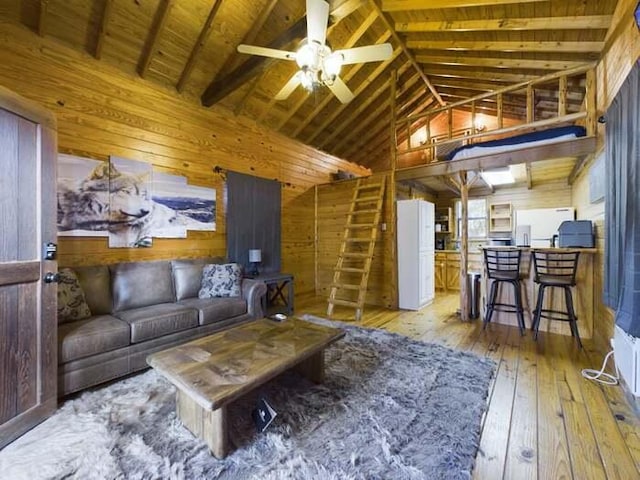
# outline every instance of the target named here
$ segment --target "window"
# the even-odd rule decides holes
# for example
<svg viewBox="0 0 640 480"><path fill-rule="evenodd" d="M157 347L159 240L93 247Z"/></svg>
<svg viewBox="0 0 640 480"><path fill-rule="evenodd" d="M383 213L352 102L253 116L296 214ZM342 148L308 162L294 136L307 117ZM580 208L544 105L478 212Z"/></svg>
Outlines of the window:
<svg viewBox="0 0 640 480"><path fill-rule="evenodd" d="M483 199L470 199L468 202L468 238L487 238L487 206L486 199L482 198ZM461 201L457 200L455 204L457 227L457 235L459 239L461 235L461 217L462 213L461 208Z"/></svg>

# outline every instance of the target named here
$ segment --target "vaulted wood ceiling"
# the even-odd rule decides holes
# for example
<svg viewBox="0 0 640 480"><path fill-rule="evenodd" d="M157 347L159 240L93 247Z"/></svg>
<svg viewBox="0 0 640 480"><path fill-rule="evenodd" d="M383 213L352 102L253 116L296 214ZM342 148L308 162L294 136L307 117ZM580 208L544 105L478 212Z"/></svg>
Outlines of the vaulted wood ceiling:
<svg viewBox="0 0 640 480"><path fill-rule="evenodd" d="M333 49L387 42L393 43L393 58L384 62L351 65L343 68L341 76L357 97L350 104L342 105L324 88L310 94L299 87L285 102L272 99L295 71L295 63L237 54L236 45L243 43L294 50L305 33L305 0L15 0L3 14L43 35L52 37L133 74L180 91L187 101L222 105L271 128L340 157L368 166L379 166L389 154L391 102L391 71L397 70L396 110L404 114L414 113L598 59L602 52L617 0L525 0L332 0L328 40ZM517 117L524 113L525 96L505 99L505 113ZM537 97L539 112L555 110L554 98ZM583 99L576 95L568 97L577 109Z"/></svg>

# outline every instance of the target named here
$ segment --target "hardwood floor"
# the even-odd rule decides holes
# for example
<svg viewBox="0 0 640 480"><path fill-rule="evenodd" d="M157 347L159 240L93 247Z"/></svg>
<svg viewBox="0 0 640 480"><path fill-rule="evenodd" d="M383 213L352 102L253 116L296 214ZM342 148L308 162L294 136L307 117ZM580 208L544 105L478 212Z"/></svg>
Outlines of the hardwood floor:
<svg viewBox="0 0 640 480"><path fill-rule="evenodd" d="M488 397L488 409L483 420L482 434L474 472L475 479L576 479L640 479L640 421L627 402L620 387L605 387L583 379L580 372L584 368L600 368L604 356L587 340L583 351L579 350L570 337L540 333L537 343L529 332L522 338L516 328L493 324L483 331L481 321L462 323L454 313L459 303L459 296L438 294L435 303L419 312L392 311L377 307L365 307L362 326L387 329L413 338L436 343L490 357L496 361L497 368ZM310 314L326 318L326 299L318 297L297 298L296 315ZM336 307L332 319L353 322L353 310Z"/></svg>

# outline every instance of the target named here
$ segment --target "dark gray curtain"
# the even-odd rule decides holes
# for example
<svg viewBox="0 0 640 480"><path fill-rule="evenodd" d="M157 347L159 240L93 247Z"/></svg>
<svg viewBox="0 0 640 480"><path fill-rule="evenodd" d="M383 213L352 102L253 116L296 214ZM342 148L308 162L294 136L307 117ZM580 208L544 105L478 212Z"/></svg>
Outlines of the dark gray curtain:
<svg viewBox="0 0 640 480"><path fill-rule="evenodd" d="M260 273L273 272L279 272L281 267L281 185L278 181L270 180L234 172L228 172L226 181L227 195L226 229L227 237L227 254L229 261L236 262L245 266L245 271L249 271L248 253L249 249L262 249L262 261L259 267Z"/></svg>
<svg viewBox="0 0 640 480"><path fill-rule="evenodd" d="M640 64L637 63L606 113L606 182L605 229L606 233L605 251L604 303L616 310L616 324L632 336L640 337Z"/></svg>

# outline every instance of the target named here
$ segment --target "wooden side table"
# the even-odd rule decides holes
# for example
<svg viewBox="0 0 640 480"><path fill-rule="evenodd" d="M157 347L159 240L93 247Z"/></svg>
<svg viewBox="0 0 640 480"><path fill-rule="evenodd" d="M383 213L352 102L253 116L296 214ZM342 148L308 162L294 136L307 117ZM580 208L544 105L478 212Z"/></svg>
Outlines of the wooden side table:
<svg viewBox="0 0 640 480"><path fill-rule="evenodd" d="M292 274L276 272L270 273L262 273L257 276L246 276L249 278L263 282L267 287L267 292L262 301L263 311L265 315L271 315L275 313L284 313L288 315L292 314L294 310L294 278Z"/></svg>

